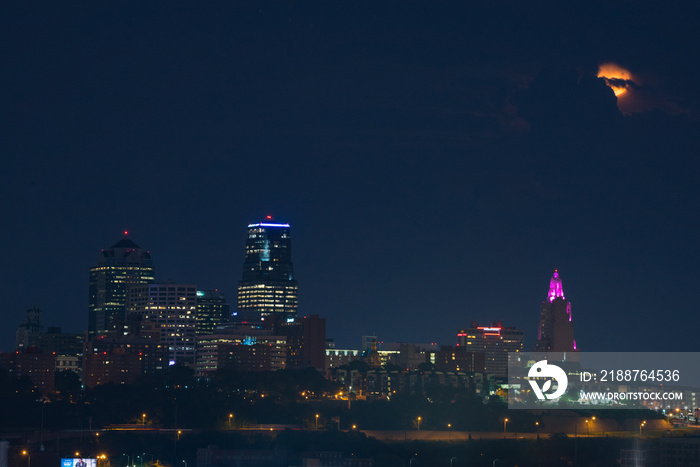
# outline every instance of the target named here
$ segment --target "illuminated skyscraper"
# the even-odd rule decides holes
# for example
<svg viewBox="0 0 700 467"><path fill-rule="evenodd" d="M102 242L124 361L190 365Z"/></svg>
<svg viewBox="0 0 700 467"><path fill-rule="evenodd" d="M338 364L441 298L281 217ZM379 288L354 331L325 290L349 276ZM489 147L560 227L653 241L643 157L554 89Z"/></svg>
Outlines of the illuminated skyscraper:
<svg viewBox="0 0 700 467"><path fill-rule="evenodd" d="M262 321L269 317L288 319L296 317L298 304L298 286L294 276L291 250L290 225L266 222L248 225L248 235L242 279L238 287L238 320Z"/></svg>
<svg viewBox="0 0 700 467"><path fill-rule="evenodd" d="M562 282L556 269L550 281L549 291L547 298L541 305L541 309L538 333L538 340L535 347L535 351L544 352L571 352L576 350L576 343L574 339L571 304L565 300Z"/></svg>
<svg viewBox="0 0 700 467"><path fill-rule="evenodd" d="M136 284L148 284L154 282L154 267L150 253L142 249L132 241L126 237L127 231L125 237L108 249L99 253L97 266L90 268L88 329L90 337L106 332L115 321L125 322L125 306L128 286Z"/></svg>

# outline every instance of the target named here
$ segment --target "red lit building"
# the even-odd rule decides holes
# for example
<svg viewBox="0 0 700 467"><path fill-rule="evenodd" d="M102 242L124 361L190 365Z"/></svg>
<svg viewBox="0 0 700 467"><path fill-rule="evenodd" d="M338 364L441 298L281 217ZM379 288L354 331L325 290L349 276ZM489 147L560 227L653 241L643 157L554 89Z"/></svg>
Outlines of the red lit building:
<svg viewBox="0 0 700 467"><path fill-rule="evenodd" d="M126 336L116 333L102 336L87 342L85 346L83 361L83 384L87 387L92 387L102 384L112 383L117 384L133 384L140 375L156 372L168 367L169 351L167 345L160 343L159 339L153 339L131 335Z"/></svg>
<svg viewBox="0 0 700 467"><path fill-rule="evenodd" d="M54 390L55 366L55 355L47 353L41 353L37 347L28 347L23 352L5 353L0 353L0 367L4 368L12 379L20 379L26 377L31 381L35 388L45 395L52 394Z"/></svg>
<svg viewBox="0 0 700 467"><path fill-rule="evenodd" d="M321 318L317 315L313 314L302 319L303 336L302 349L302 366L310 366L323 373L326 369L326 354L325 350L326 338L326 322L325 318Z"/></svg>
<svg viewBox="0 0 700 467"><path fill-rule="evenodd" d="M110 352L85 354L83 364L83 384L87 387L91 388L100 385L112 383L115 384L134 384L141 374L141 361L138 353L132 352L124 348L117 348Z"/></svg>

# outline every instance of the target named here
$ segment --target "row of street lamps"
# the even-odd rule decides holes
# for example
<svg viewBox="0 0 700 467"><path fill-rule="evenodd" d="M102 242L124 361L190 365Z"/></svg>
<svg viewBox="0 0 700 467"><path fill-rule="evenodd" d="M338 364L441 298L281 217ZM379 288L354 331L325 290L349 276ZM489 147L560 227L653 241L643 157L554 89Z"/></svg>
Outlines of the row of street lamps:
<svg viewBox="0 0 700 467"><path fill-rule="evenodd" d="M594 415L590 420L586 419L585 418L585 422L587 429L587 435L590 436L590 425L597 419ZM507 434L507 424L510 420L508 418L504 418L503 423L503 427L504 435ZM535 424L536 428L540 427L539 426L539 421L536 421ZM641 426L642 426L647 422L645 420L642 425L641 424L640 427L640 435L641 433ZM450 426L449 423L448 426Z"/></svg>

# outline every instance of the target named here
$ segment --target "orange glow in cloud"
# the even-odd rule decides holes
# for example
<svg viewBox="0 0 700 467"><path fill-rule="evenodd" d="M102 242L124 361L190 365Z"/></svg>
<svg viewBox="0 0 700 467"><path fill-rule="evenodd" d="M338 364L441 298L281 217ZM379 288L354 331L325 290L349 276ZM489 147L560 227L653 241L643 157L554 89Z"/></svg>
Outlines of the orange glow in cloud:
<svg viewBox="0 0 700 467"><path fill-rule="evenodd" d="M606 83L614 92L615 96L619 96L623 94L627 91L627 81L633 81L632 74L627 70L613 63L608 63L600 65L597 77L605 79Z"/></svg>

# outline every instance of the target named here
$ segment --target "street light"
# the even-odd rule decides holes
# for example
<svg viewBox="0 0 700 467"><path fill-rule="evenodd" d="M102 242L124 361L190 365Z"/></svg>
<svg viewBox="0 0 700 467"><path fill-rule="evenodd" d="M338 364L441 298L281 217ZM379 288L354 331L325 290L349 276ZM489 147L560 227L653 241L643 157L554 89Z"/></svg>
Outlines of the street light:
<svg viewBox="0 0 700 467"><path fill-rule="evenodd" d="M418 416L417 419L417 430L420 431L420 426L422 419L422 417Z"/></svg>
<svg viewBox="0 0 700 467"><path fill-rule="evenodd" d="M146 415L144 412L142 415L142 425L145 426L145 421Z"/></svg>
<svg viewBox="0 0 700 467"><path fill-rule="evenodd" d="M177 432L177 439L179 442L180 436L182 433L182 432L183 431L179 430Z"/></svg>
<svg viewBox="0 0 700 467"><path fill-rule="evenodd" d="M228 429L232 428L231 427L231 423L233 416L233 415L231 412L228 417Z"/></svg>
<svg viewBox="0 0 700 467"><path fill-rule="evenodd" d="M28 460L28 464L26 465L29 467L31 467L31 458L29 454L28 455L28 451L24 450L22 452L23 455L27 456Z"/></svg>
<svg viewBox="0 0 700 467"><path fill-rule="evenodd" d="M640 424L639 429L639 437L641 438L642 431L642 427L645 426L646 422L647 421L644 421Z"/></svg>
<svg viewBox="0 0 700 467"><path fill-rule="evenodd" d="M453 461L458 458L454 457L452 457L450 460L450 467L454 466L453 465Z"/></svg>
<svg viewBox="0 0 700 467"><path fill-rule="evenodd" d="M318 424L319 414L316 414L315 417L315 429L318 430Z"/></svg>
<svg viewBox="0 0 700 467"><path fill-rule="evenodd" d="M510 419L506 418L504 420L504 437L506 437L507 433L507 423L509 420Z"/></svg>
<svg viewBox="0 0 700 467"><path fill-rule="evenodd" d="M585 422L587 429L587 436L590 437L590 429L589 420L587 419L586 418Z"/></svg>

